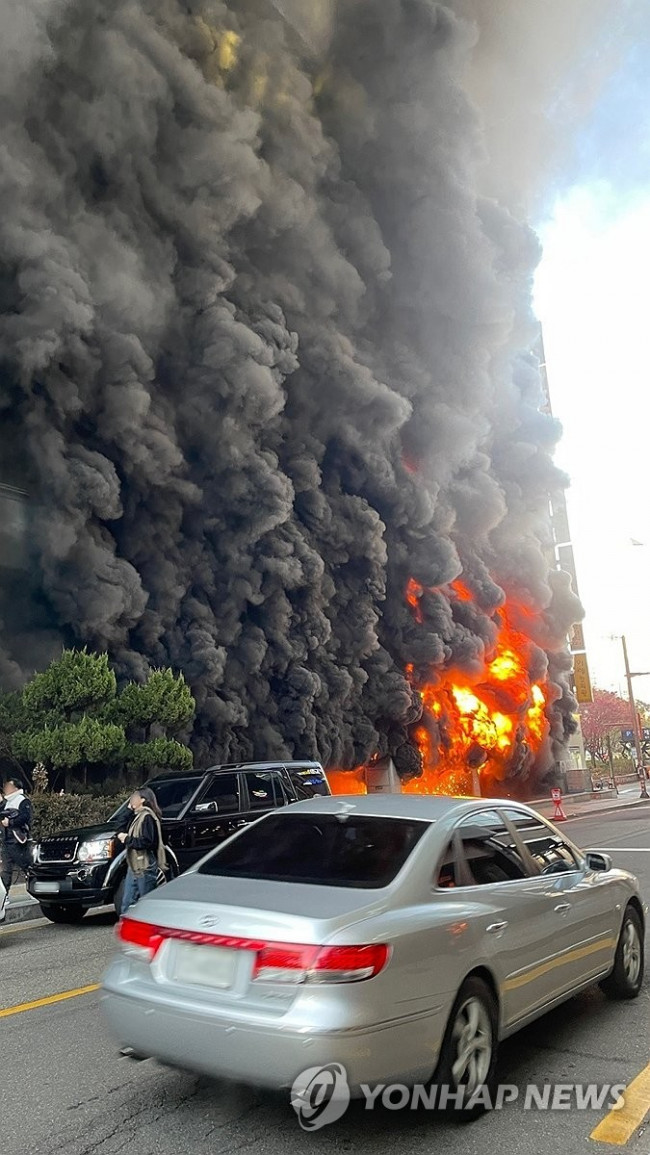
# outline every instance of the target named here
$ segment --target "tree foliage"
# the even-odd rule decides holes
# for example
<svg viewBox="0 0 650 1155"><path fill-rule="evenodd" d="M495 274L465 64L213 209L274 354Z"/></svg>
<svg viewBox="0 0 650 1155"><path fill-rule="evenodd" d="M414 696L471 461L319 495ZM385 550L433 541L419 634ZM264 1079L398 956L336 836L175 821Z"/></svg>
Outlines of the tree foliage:
<svg viewBox="0 0 650 1155"><path fill-rule="evenodd" d="M165 732L174 734L188 725L194 716L195 702L182 674L175 675L170 669L153 670L144 684L129 683L119 695L110 711L113 718L128 730L139 729L149 733L152 726L163 728Z"/></svg>
<svg viewBox="0 0 650 1155"><path fill-rule="evenodd" d="M95 779L124 770L146 776L154 770L188 770L193 763L190 749L173 736L189 726L195 711L194 699L183 677L168 669L154 670L143 684L130 683L119 693L115 675L105 654L95 655L83 650L67 650L44 671L36 674L21 692L0 696L0 757L30 764L41 763L45 770L80 772L86 781L89 767Z"/></svg>
<svg viewBox="0 0 650 1155"><path fill-rule="evenodd" d="M172 739L159 737L145 743L131 743L126 746L126 763L129 769L136 772L141 776L147 776L157 768L163 768L174 771L186 771L192 768L193 761L191 752L188 747Z"/></svg>
<svg viewBox="0 0 650 1155"><path fill-rule="evenodd" d="M96 715L116 696L117 690L116 678L108 663L108 655L91 655L85 650L67 650L42 673L37 673L25 687L22 693L23 706L28 710L70 722L83 713Z"/></svg>
<svg viewBox="0 0 650 1155"><path fill-rule="evenodd" d="M581 726L585 748L594 762L607 763L609 756L608 736L610 741L620 738L620 729L633 728L633 716L629 703L611 691L594 689L592 702L584 706L581 712Z"/></svg>
<svg viewBox="0 0 650 1155"><path fill-rule="evenodd" d="M71 769L89 764L113 764L124 754L126 742L124 731L120 726L84 715L79 722L64 722L57 726L22 732L16 735L16 750L21 759L50 765L54 769Z"/></svg>

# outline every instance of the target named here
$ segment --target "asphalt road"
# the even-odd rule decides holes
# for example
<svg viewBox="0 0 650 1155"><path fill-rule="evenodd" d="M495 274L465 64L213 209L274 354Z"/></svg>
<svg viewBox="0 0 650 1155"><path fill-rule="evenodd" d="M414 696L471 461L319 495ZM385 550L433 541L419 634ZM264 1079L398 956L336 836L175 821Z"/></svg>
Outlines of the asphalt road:
<svg viewBox="0 0 650 1155"><path fill-rule="evenodd" d="M119 1055L102 1022L96 988L50 1004L41 1000L97 984L113 947L113 920L109 915L91 915L78 927L57 927L39 920L0 930L0 1019L2 1071L0 1146L3 1155L112 1155L129 1150L140 1155L223 1155L244 1150L263 1155L294 1155L355 1152L359 1155L384 1155L387 1145L403 1155L429 1155L432 1149L457 1155L537 1155L541 1150L570 1151L572 1155L620 1151L621 1145L589 1138L607 1110L525 1111L519 1101L462 1128L435 1120L425 1111L365 1111L362 1104L353 1104L342 1121L310 1135L299 1128L287 1098L166 1070L152 1061L136 1063ZM650 974L640 998L630 1003L611 1003L596 989L576 998L503 1045L499 1074L503 1083L629 1084L649 1068L635 1086L650 1110ZM641 808L632 815L615 811L603 819L583 818L563 824L568 835L585 848L609 848L616 864L632 870L642 879L645 899L650 902L650 809ZM635 1130L622 1148L634 1155L650 1152L650 1121Z"/></svg>

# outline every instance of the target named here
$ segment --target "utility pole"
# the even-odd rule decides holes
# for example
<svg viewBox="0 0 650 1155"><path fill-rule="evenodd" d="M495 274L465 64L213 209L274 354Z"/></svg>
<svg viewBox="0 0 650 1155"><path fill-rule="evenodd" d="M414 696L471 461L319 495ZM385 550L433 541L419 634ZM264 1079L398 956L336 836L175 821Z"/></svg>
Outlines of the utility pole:
<svg viewBox="0 0 650 1155"><path fill-rule="evenodd" d="M629 701L632 714L632 720L637 760L637 770L640 780L641 798L650 798L646 786L641 735L639 721L632 686L632 679L633 675L630 670L626 641L625 635L621 637L622 643Z"/></svg>
<svg viewBox="0 0 650 1155"><path fill-rule="evenodd" d="M616 778L610 733L608 732L606 736L606 740L608 752L608 759L612 782L617 796L619 793Z"/></svg>

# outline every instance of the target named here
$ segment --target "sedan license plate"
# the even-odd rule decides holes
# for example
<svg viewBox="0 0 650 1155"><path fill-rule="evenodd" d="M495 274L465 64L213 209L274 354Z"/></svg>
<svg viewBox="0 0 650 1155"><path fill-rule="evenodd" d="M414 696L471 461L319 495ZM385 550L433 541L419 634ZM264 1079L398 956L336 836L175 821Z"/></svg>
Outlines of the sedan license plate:
<svg viewBox="0 0 650 1155"><path fill-rule="evenodd" d="M60 885L58 881L48 882L44 882L34 881L32 888L34 894L59 894Z"/></svg>
<svg viewBox="0 0 650 1155"><path fill-rule="evenodd" d="M173 978L180 983L204 986L220 989L227 989L233 986L235 976L238 951L217 947L196 945L188 943L176 943L174 953Z"/></svg>

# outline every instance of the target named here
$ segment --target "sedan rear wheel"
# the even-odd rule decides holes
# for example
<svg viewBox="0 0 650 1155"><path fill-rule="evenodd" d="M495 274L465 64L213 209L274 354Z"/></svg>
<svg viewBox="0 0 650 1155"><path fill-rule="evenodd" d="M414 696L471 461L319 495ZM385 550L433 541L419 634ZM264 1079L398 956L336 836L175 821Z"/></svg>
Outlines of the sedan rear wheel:
<svg viewBox="0 0 650 1155"><path fill-rule="evenodd" d="M472 1121L492 1105L497 1044L497 1010L494 996L485 982L477 977L470 977L462 986L452 1009L444 1037L435 1080L438 1086L438 1103L447 1114L459 1121Z"/></svg>
<svg viewBox="0 0 650 1155"><path fill-rule="evenodd" d="M617 946L613 971L600 985L605 994L614 999L627 999L636 997L639 993L643 982L644 968L644 951L642 922L637 910L632 906L628 906L625 912Z"/></svg>

